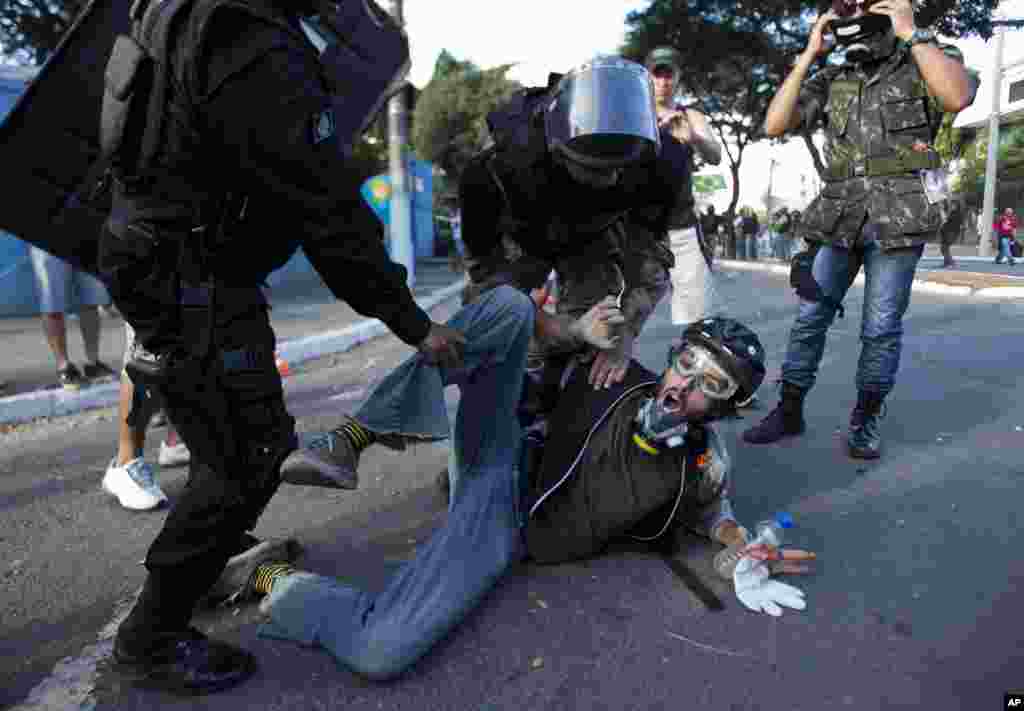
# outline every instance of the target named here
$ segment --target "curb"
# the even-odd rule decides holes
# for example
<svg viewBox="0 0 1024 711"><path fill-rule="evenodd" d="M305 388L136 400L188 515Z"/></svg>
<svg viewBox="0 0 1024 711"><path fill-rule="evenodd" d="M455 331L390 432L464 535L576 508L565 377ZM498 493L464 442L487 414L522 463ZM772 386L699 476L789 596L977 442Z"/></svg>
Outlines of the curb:
<svg viewBox="0 0 1024 711"><path fill-rule="evenodd" d="M22 422L39 418L63 416L86 410L117 405L121 383L115 382L88 387L80 391L48 390L32 392L0 399L0 424ZM389 332L387 326L378 319L365 319L347 327L315 334L278 343L277 357L295 365L328 355L345 352L359 345ZM438 289L416 302L425 312L458 294L466 286L463 279L448 286Z"/></svg>
<svg viewBox="0 0 1024 711"><path fill-rule="evenodd" d="M999 299L1003 298L1012 299L1024 297L1024 286L989 287L975 288L964 285L947 285L920 279L915 279L912 286L912 290L927 293ZM718 259L715 264L721 268L745 271L759 271L788 276L791 268L787 265L759 263L735 260L726 260ZM864 275L860 272L852 284L859 285L864 285Z"/></svg>

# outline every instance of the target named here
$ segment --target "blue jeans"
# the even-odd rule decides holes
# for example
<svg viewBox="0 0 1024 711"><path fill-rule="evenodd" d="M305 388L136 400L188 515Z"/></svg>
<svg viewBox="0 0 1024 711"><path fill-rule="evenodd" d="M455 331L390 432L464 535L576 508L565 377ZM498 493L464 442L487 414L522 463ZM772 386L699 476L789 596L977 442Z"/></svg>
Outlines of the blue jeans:
<svg viewBox="0 0 1024 711"><path fill-rule="evenodd" d="M823 245L816 255L812 272L822 291L837 303L843 300L859 267L864 266L865 286L860 339L862 344L856 379L858 390L873 392L885 397L893 388L899 364L903 329L902 318L909 304L915 270L924 246L882 250L874 239L872 224L864 228L863 244L851 250ZM799 312L790 336L786 358L782 368L782 380L808 390L814 385L819 364L823 355L827 331L835 319L836 308L824 302L813 302L800 298Z"/></svg>
<svg viewBox="0 0 1024 711"><path fill-rule="evenodd" d="M511 565L526 553L521 536L520 485L516 465L522 432L516 414L521 393L535 309L531 299L507 285L487 293L458 312L448 323L467 337L463 366L453 371L428 365L419 355L410 358L382 380L354 417L374 432L398 432L420 438L446 438L450 432L442 387L455 383L462 391L454 428L449 512L446 522L394 576L382 592L373 595L341 580L309 573L297 573L277 581L262 607L271 616L259 634L324 647L345 667L378 681L396 676L424 655L471 611Z"/></svg>
<svg viewBox="0 0 1024 711"><path fill-rule="evenodd" d="M1015 261L1010 250L1011 238L1007 236L1000 236L999 238L998 255L995 260L996 263L1001 263L1004 259L1011 263Z"/></svg>

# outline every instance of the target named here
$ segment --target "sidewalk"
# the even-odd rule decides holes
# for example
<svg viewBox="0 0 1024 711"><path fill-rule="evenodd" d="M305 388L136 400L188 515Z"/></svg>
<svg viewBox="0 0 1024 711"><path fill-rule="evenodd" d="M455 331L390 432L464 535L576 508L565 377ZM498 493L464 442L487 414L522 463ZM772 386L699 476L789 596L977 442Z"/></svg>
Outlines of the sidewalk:
<svg viewBox="0 0 1024 711"><path fill-rule="evenodd" d="M39 317L35 317L0 319L0 338L3 342L3 357L0 361L0 382L8 383L0 398L0 424L24 421L46 416L65 415L86 409L116 405L119 385L115 382L98 383L75 392L57 388L54 360L46 343ZM314 272L295 276L270 288L267 293L271 306L271 321L278 338L278 355L292 366L321 356L345 351L388 332L383 322L360 315L345 303L336 299ZM447 258L418 260L413 294L421 307L427 310L459 293L462 287L462 275L451 271ZM124 321L118 317L103 317L100 349L101 360L115 370L121 369L124 344ZM81 364L83 357L82 344L77 319L70 316L67 321L68 350L72 361Z"/></svg>
<svg viewBox="0 0 1024 711"><path fill-rule="evenodd" d="M983 298L1008 299L1024 299L1024 263L1014 266L993 264L991 259L967 255L959 256L954 249L954 257L959 263L957 267L949 269L941 267L942 259L926 253L919 264L913 286L913 291ZM717 258L715 262L717 268L767 272L789 276L790 265L776 259L766 259L753 261ZM854 285L863 285L864 277L862 271L854 281Z"/></svg>

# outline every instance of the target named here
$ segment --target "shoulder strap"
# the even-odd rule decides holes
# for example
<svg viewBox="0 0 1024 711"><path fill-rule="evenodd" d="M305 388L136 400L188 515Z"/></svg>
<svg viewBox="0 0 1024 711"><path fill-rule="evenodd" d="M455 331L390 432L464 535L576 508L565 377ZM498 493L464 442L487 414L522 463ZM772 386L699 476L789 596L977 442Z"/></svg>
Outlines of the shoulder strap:
<svg viewBox="0 0 1024 711"><path fill-rule="evenodd" d="M136 0L132 7L133 37L149 54L155 64L153 83L147 106L146 124L142 138L137 169L139 175L144 175L148 172L162 140L166 113L166 99L171 70L168 53L174 23L181 13L192 6L195 0L166 0L155 2L147 0Z"/></svg>

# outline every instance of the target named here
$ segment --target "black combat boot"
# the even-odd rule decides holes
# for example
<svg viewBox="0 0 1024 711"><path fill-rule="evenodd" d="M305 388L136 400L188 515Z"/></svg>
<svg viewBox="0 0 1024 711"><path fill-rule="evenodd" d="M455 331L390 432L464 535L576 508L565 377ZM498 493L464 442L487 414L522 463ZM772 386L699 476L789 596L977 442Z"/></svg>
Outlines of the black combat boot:
<svg viewBox="0 0 1024 711"><path fill-rule="evenodd" d="M851 414L847 441L849 456L860 459L875 459L880 457L881 440L880 421L883 416L883 404L884 396L877 392L859 391L857 404Z"/></svg>
<svg viewBox="0 0 1024 711"><path fill-rule="evenodd" d="M775 442L785 437L801 435L805 430L805 422L803 416L803 402L807 391L793 384L783 381L782 386L780 403L761 423L747 430L743 434L744 441L754 444L763 444Z"/></svg>
<svg viewBox="0 0 1024 711"><path fill-rule="evenodd" d="M119 638L115 640L113 655L119 673L143 686L183 695L200 695L221 691L242 683L254 674L257 669L256 659L251 653L229 644L210 639L194 628L189 628L173 639L169 639L157 648L139 654L128 649Z"/></svg>

